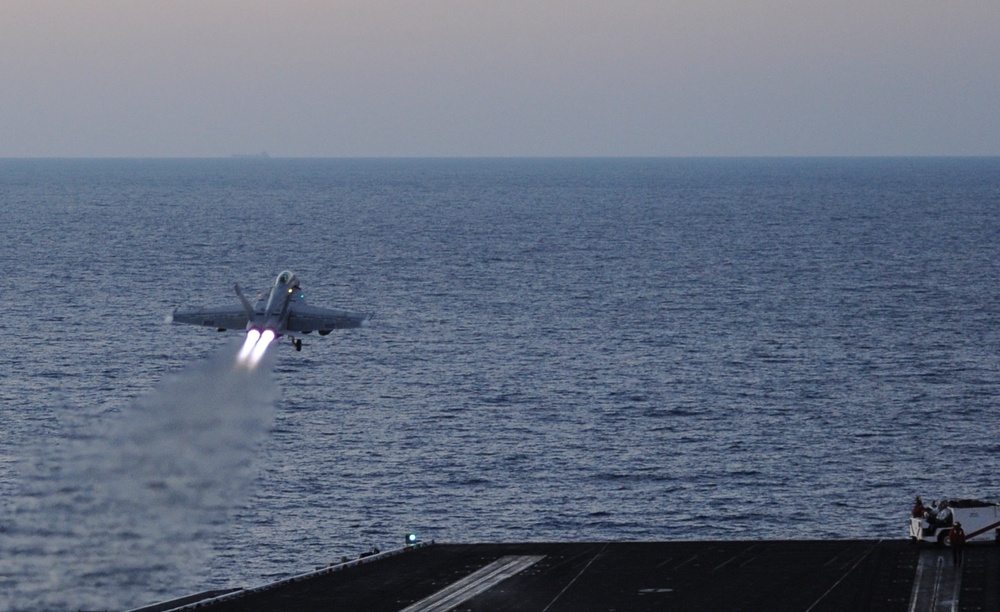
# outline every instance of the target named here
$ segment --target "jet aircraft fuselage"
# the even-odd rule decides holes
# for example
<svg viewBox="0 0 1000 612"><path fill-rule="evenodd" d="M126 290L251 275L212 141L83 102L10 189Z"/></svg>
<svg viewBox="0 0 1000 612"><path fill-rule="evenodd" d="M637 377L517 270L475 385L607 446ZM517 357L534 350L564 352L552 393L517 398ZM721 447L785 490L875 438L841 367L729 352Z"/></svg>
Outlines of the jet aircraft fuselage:
<svg viewBox="0 0 1000 612"><path fill-rule="evenodd" d="M370 319L370 314L352 312L344 310L314 307L307 304L297 276L293 272L285 270L277 276L269 292L261 294L255 305L250 303L237 283L234 287L242 308L233 306L197 309L182 311L175 310L170 318L171 322L201 325L215 328L219 331L244 330L262 335L266 332L273 334L272 338L289 335L297 350L301 350L302 343L301 336L315 331L323 337L336 329L356 328L366 326Z"/></svg>

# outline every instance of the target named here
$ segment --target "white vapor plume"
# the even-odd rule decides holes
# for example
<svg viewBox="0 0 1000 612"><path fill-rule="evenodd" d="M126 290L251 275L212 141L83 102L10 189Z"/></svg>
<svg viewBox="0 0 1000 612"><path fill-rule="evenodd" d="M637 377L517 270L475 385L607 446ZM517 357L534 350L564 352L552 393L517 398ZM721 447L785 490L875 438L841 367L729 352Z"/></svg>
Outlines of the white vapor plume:
<svg viewBox="0 0 1000 612"><path fill-rule="evenodd" d="M37 500L36 507L23 509L13 519L12 544L39 550L30 567L19 568L20 582L30 582L38 599L16 603L28 609L84 609L130 608L199 588L205 579L198 574L210 564L214 541L230 531L229 517L251 493L254 476L253 463L272 425L277 393L270 367L234 367L236 346L163 381L154 391L125 409L103 435L85 437L60 449L46 473L29 481Z"/></svg>

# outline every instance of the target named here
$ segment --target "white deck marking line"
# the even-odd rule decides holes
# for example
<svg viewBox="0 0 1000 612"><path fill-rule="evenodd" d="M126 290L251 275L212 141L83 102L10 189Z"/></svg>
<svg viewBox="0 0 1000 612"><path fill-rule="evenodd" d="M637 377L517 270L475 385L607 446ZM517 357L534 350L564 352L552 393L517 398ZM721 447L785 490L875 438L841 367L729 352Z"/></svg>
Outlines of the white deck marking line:
<svg viewBox="0 0 1000 612"><path fill-rule="evenodd" d="M915 576L908 611L913 612L955 612L958 607L962 574L962 567L951 567L945 560L945 554L937 550L927 550L921 552Z"/></svg>
<svg viewBox="0 0 1000 612"><path fill-rule="evenodd" d="M917 612L918 601L920 597L923 574L925 566L922 556L918 558L918 562L912 589L908 610L908 612Z"/></svg>
<svg viewBox="0 0 1000 612"><path fill-rule="evenodd" d="M815 607L853 572L861 563L866 558L871 554L882 541L881 538L878 542L864 553L860 557L843 575L806 610L806 612L811 612Z"/></svg>
<svg viewBox="0 0 1000 612"><path fill-rule="evenodd" d="M595 554L573 579L569 582L543 610L542 612L547 612L562 596L589 568L600 555L605 551L609 543L605 543L597 554Z"/></svg>
<svg viewBox="0 0 1000 612"><path fill-rule="evenodd" d="M519 573L544 558L544 554L534 556L505 556L424 599L405 608L402 612L444 612L488 590L502 581Z"/></svg>

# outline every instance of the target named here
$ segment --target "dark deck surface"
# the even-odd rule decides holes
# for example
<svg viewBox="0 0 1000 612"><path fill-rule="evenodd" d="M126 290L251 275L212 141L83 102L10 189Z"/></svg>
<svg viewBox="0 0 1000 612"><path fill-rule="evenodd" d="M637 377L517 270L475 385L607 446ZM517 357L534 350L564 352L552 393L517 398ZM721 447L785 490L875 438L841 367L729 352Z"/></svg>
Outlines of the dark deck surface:
<svg viewBox="0 0 1000 612"><path fill-rule="evenodd" d="M810 611L909 610L920 555L925 557L924 581L961 576L959 610L998 610L998 547L968 546L963 569L952 569L950 554L896 539L892 541L791 541L606 543L434 544L411 549L358 564L233 594L213 602L202 602L197 608L214 611L353 610L396 612L411 606L423 611L561 611L725 610ZM938 609L942 602L936 601L934 608L922 603L917 609Z"/></svg>

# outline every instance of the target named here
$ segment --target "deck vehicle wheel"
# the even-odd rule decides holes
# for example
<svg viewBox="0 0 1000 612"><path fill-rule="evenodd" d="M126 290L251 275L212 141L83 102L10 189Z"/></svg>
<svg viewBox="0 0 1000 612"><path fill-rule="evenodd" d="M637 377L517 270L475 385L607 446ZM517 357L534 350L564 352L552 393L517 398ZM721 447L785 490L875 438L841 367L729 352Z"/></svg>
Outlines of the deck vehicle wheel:
<svg viewBox="0 0 1000 612"><path fill-rule="evenodd" d="M950 547L950 540L948 537L948 531L942 530L942 532L938 534L937 539L937 545L941 547Z"/></svg>

